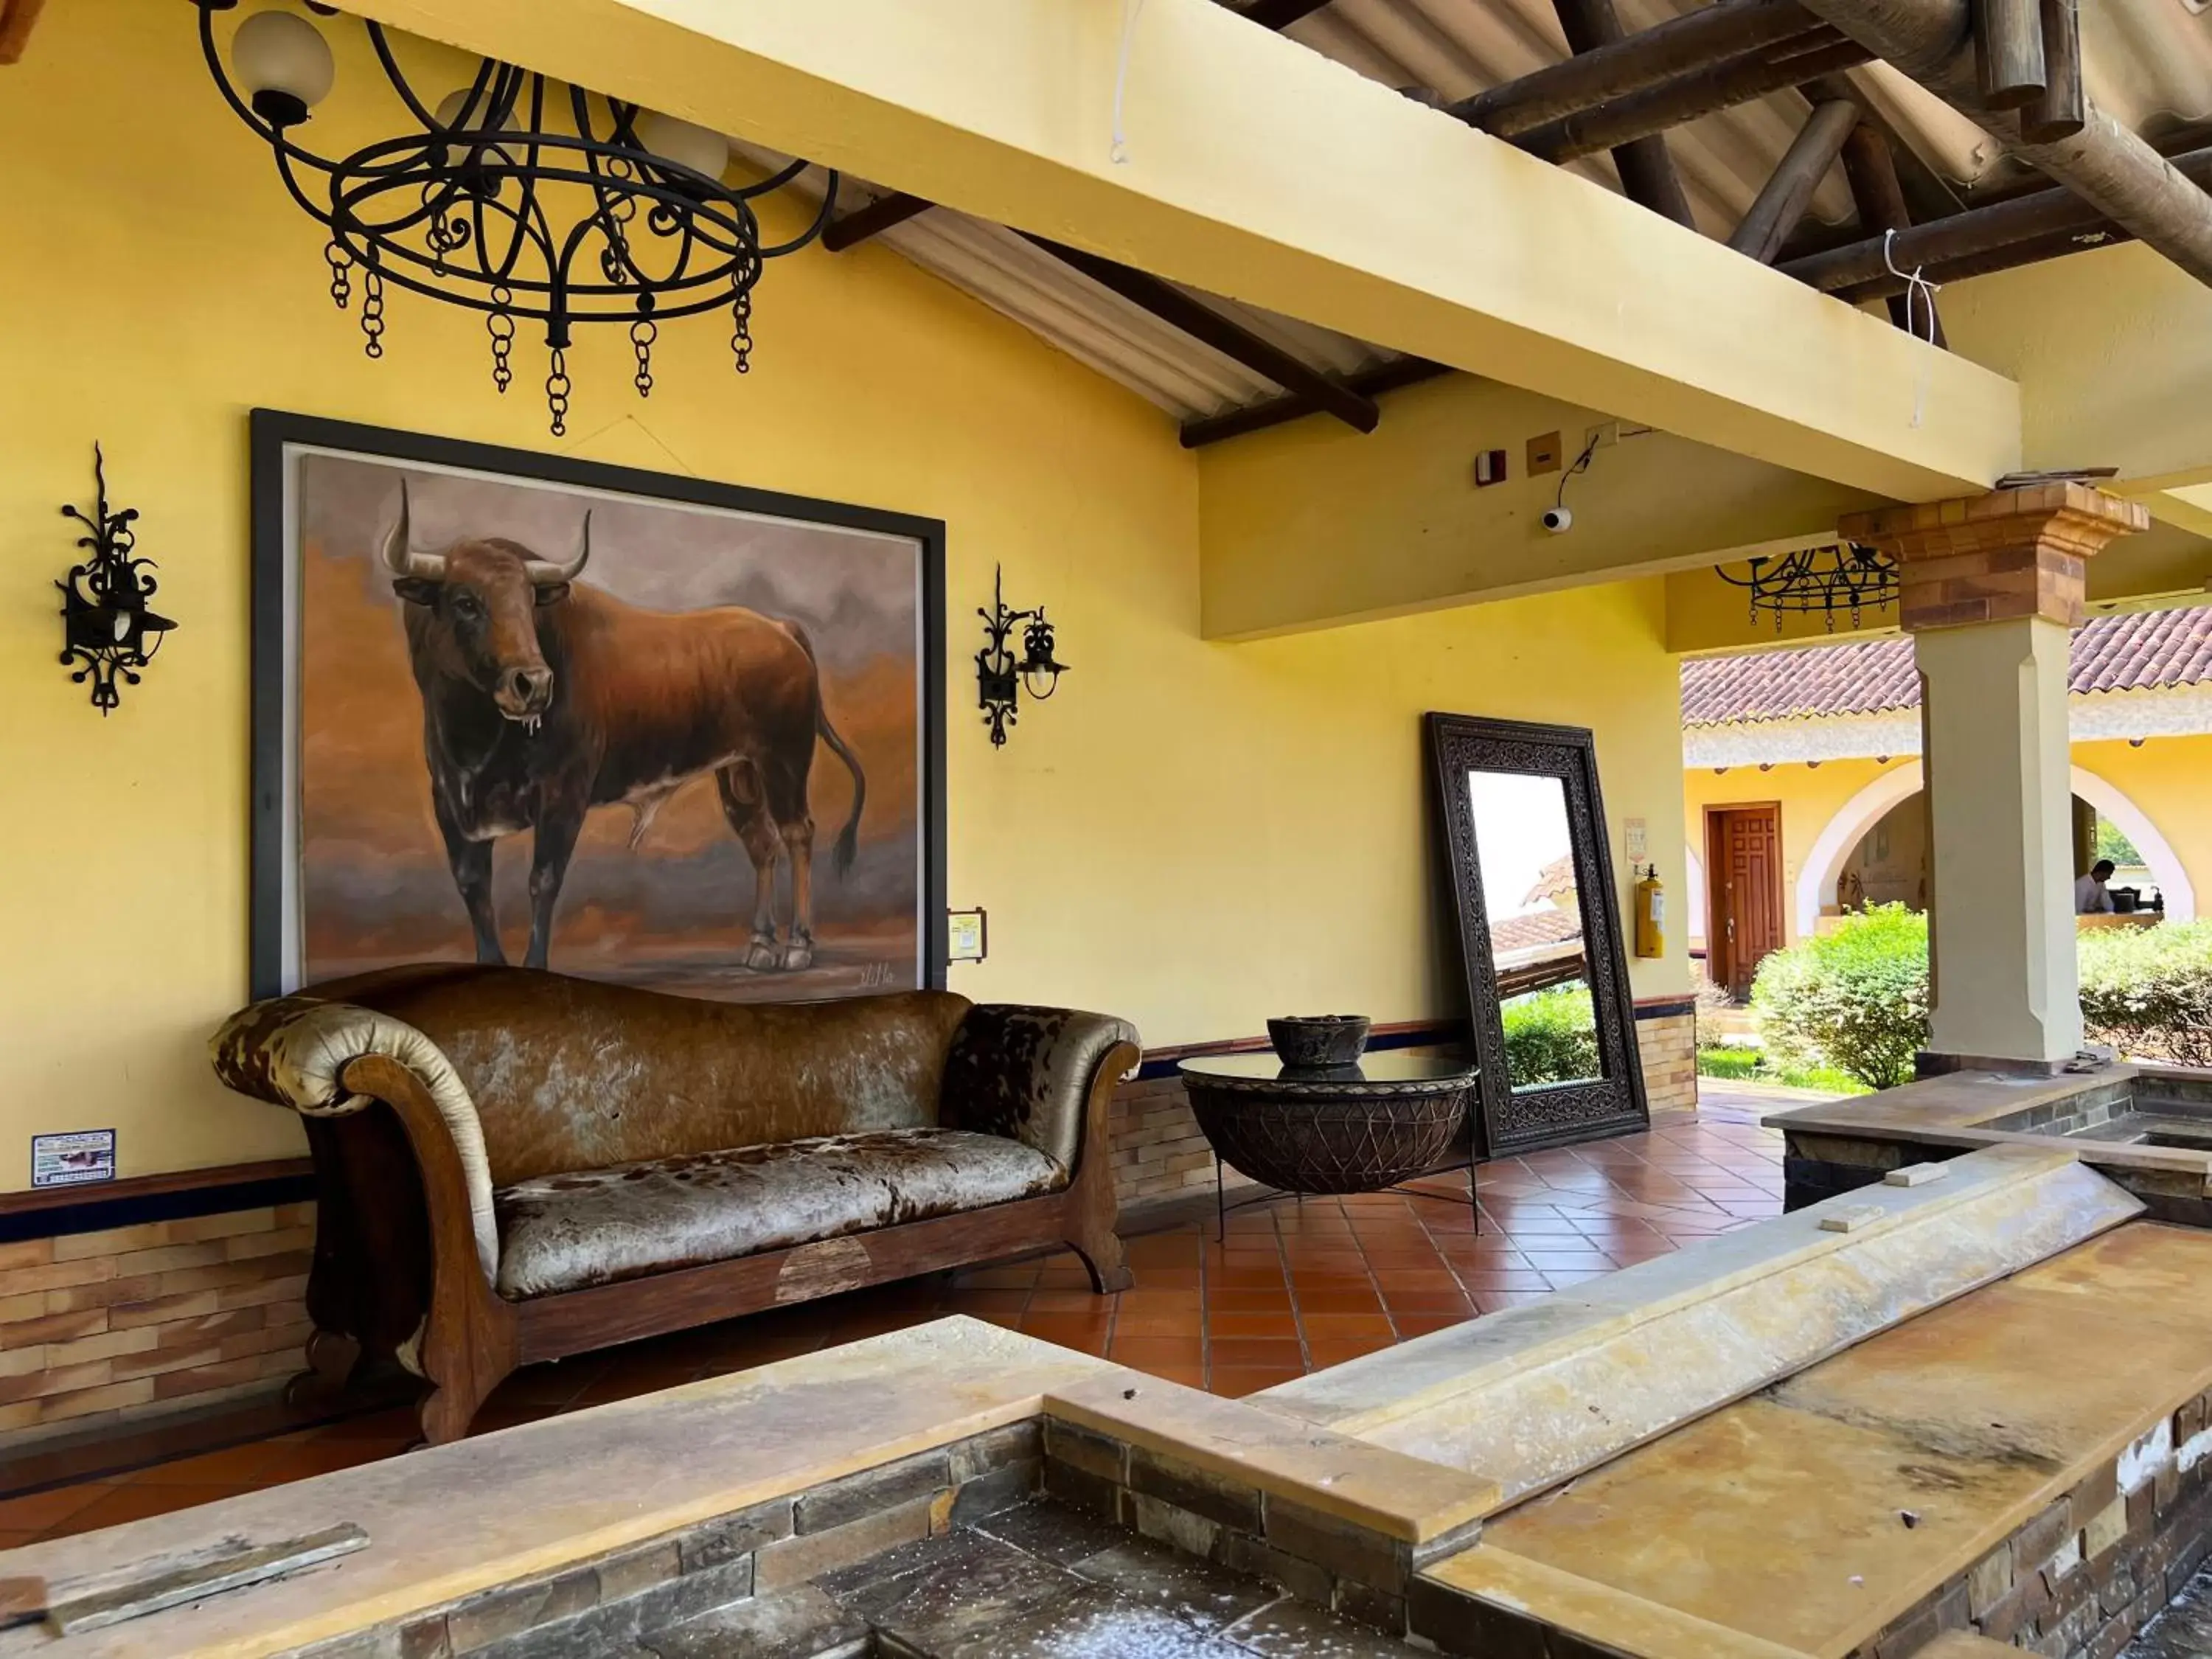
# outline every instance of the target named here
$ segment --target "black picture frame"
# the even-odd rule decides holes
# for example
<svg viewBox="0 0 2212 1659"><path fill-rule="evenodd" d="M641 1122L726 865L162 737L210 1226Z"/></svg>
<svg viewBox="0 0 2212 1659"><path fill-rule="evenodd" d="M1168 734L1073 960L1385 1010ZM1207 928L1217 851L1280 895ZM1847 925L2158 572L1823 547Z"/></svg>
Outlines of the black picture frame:
<svg viewBox="0 0 2212 1659"><path fill-rule="evenodd" d="M249 415L252 581L250 747L251 763L249 969L251 994L255 1000L284 994L283 880L287 845L289 616L286 457L293 447L354 452L371 459L447 467L777 517L915 539L920 544L921 633L918 704L923 777L920 782L920 920L924 988L944 989L947 980L945 726L945 523L941 520L733 484L258 407Z"/></svg>
<svg viewBox="0 0 2212 1659"><path fill-rule="evenodd" d="M1626 947L1592 732L1585 728L1432 712L1425 717L1449 896L1456 921L1480 1072L1475 1133L1478 1157L1491 1158L1641 1130L1650 1125ZM1583 931L1585 972L1594 1003L1602 1076L1595 1079L1541 1085L1516 1092L1509 1085L1499 994L1467 774L1478 770L1553 777L1563 784Z"/></svg>

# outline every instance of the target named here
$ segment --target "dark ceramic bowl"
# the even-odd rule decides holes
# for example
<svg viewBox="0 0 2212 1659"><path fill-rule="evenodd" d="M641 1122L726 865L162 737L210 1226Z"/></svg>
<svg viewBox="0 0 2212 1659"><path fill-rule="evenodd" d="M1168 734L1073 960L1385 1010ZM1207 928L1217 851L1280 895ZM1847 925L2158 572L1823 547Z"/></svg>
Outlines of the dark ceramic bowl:
<svg viewBox="0 0 2212 1659"><path fill-rule="evenodd" d="M1350 1066L1357 1061L1364 1051L1371 1023L1366 1016L1338 1015L1331 1016L1271 1018L1267 1022L1273 1048L1285 1066L1304 1068Z"/></svg>

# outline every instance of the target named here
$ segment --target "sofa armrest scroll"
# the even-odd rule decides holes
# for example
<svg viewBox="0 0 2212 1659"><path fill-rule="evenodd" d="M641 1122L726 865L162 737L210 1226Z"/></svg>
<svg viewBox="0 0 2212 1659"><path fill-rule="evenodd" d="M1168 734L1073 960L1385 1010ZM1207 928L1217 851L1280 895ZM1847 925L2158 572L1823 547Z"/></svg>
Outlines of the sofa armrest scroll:
<svg viewBox="0 0 2212 1659"><path fill-rule="evenodd" d="M1085 1145L1085 1114L1099 1068L1121 1045L1135 1051L1139 1035L1129 1023L1112 1017L1073 1010L982 1003L969 1009L954 1036L945 1073L941 1116L948 1126L1018 1139L1073 1170Z"/></svg>
<svg viewBox="0 0 2212 1659"><path fill-rule="evenodd" d="M230 1018L210 1042L217 1078L233 1090L309 1116L341 1117L362 1110L371 1098L346 1086L345 1070L356 1060L380 1056L402 1069L433 1107L457 1153L478 1261L488 1281L496 1277L498 1251L488 1159L477 1114L465 1085L438 1045L414 1026L369 1008L301 994L254 1003Z"/></svg>

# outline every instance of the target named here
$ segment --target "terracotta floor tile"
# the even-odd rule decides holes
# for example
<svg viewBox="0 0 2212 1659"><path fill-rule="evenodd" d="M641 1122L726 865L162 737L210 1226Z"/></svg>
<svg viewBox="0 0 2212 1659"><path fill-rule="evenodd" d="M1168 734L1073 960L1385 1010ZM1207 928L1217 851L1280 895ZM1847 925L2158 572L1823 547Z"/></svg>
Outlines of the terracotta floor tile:
<svg viewBox="0 0 2212 1659"><path fill-rule="evenodd" d="M1120 1364L1150 1371L1164 1364L1193 1369L1201 1366L1205 1357L1204 1344L1196 1337L1127 1337L1116 1333L1107 1351L1107 1357Z"/></svg>
<svg viewBox="0 0 2212 1659"><path fill-rule="evenodd" d="M1209 1343L1209 1361L1215 1370L1273 1366L1304 1370L1303 1347L1296 1339L1225 1338L1212 1339Z"/></svg>
<svg viewBox="0 0 2212 1659"><path fill-rule="evenodd" d="M1040 1289L1031 1293L1026 1310L1031 1314L1061 1313L1088 1313L1103 1301L1086 1291L1056 1289ZM1139 1293L1133 1291L1123 1295L1121 1300L1126 1303L1133 1301Z"/></svg>
<svg viewBox="0 0 2212 1659"><path fill-rule="evenodd" d="M1387 1340L1392 1334L1392 1327L1388 1318L1378 1310L1371 1313L1340 1313L1311 1312L1302 1315L1300 1323L1310 1342L1378 1337Z"/></svg>
<svg viewBox="0 0 2212 1659"><path fill-rule="evenodd" d="M1286 1310L1279 1313L1247 1313L1210 1311L1206 1321L1208 1334L1217 1337L1296 1337L1297 1327L1292 1315Z"/></svg>
<svg viewBox="0 0 2212 1659"><path fill-rule="evenodd" d="M1313 1368L1317 1370L1329 1368L1395 1345L1393 1339L1386 1335L1371 1339L1327 1341L1311 1340L1308 1346Z"/></svg>
<svg viewBox="0 0 2212 1659"><path fill-rule="evenodd" d="M45 1540L64 1537L210 1503L254 1489L240 1484L156 1486L129 1482L108 1487L97 1498L40 1534Z"/></svg>
<svg viewBox="0 0 2212 1659"><path fill-rule="evenodd" d="M230 1485L250 1481L276 1453L269 1443L260 1441L154 1466L133 1473L129 1478L132 1484L202 1486L206 1485ZM4 1523L5 1504L0 1504L0 1523Z"/></svg>
<svg viewBox="0 0 2212 1659"><path fill-rule="evenodd" d="M1115 1333L1139 1336L1161 1337L1188 1335L1199 1328L1200 1317L1196 1311L1181 1313L1126 1314L1120 1316L1112 1327Z"/></svg>
<svg viewBox="0 0 2212 1659"><path fill-rule="evenodd" d="M1298 1305L1302 1312L1327 1313L1361 1313L1379 1311L1381 1305L1379 1297L1372 1292L1332 1291L1310 1294L1300 1293Z"/></svg>
<svg viewBox="0 0 2212 1659"><path fill-rule="evenodd" d="M1305 1374L1302 1369L1289 1370L1275 1368L1227 1367L1215 1366L1212 1369L1207 1385L1210 1392L1225 1397L1237 1398L1292 1380Z"/></svg>
<svg viewBox="0 0 2212 1659"><path fill-rule="evenodd" d="M0 1500L0 1528L41 1533L55 1527L108 1493L112 1483L102 1481L58 1488ZM261 1448L264 1456L268 1455L266 1446Z"/></svg>

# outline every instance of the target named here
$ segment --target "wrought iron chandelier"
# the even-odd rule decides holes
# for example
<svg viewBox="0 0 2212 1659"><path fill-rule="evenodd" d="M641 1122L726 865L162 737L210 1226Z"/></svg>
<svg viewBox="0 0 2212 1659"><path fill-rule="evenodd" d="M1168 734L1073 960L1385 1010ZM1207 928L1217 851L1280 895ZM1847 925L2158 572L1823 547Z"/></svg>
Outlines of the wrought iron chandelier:
<svg viewBox="0 0 2212 1659"><path fill-rule="evenodd" d="M1742 576L1732 574L1725 566L1717 570L1723 580L1748 591L1750 614L1754 622L1761 611L1772 612L1777 634L1783 630L1784 613L1821 613L1828 633L1835 631L1838 611L1848 611L1853 629L1861 627L1863 610L1894 604L1899 593L1899 570L1894 560L1874 548L1847 542L1798 550L1778 556L1753 557Z"/></svg>
<svg viewBox="0 0 2212 1659"><path fill-rule="evenodd" d="M270 145L280 179L296 203L326 229L330 294L339 308L349 308L357 271L367 355L382 357L387 283L484 313L494 385L503 394L513 380L512 347L520 319L543 324L550 357L545 389L554 435L563 435L572 390L566 357L577 324L626 325L635 361L633 383L641 398L653 390L652 351L662 323L726 308L736 372L749 369L752 295L765 260L797 251L819 236L833 212L838 177L832 172L817 215L801 235L764 246L752 202L793 181L808 164L798 160L750 186L725 185L729 142L719 133L488 58L470 81L433 105L408 82L380 24L364 21L368 42L406 117L404 131L333 159L305 147L298 133L336 81L331 48L313 23L288 10L263 10L244 20L231 38L228 70L217 46L213 17L237 0L195 0L205 62L232 109ZM329 17L336 9L310 2L308 9Z"/></svg>

